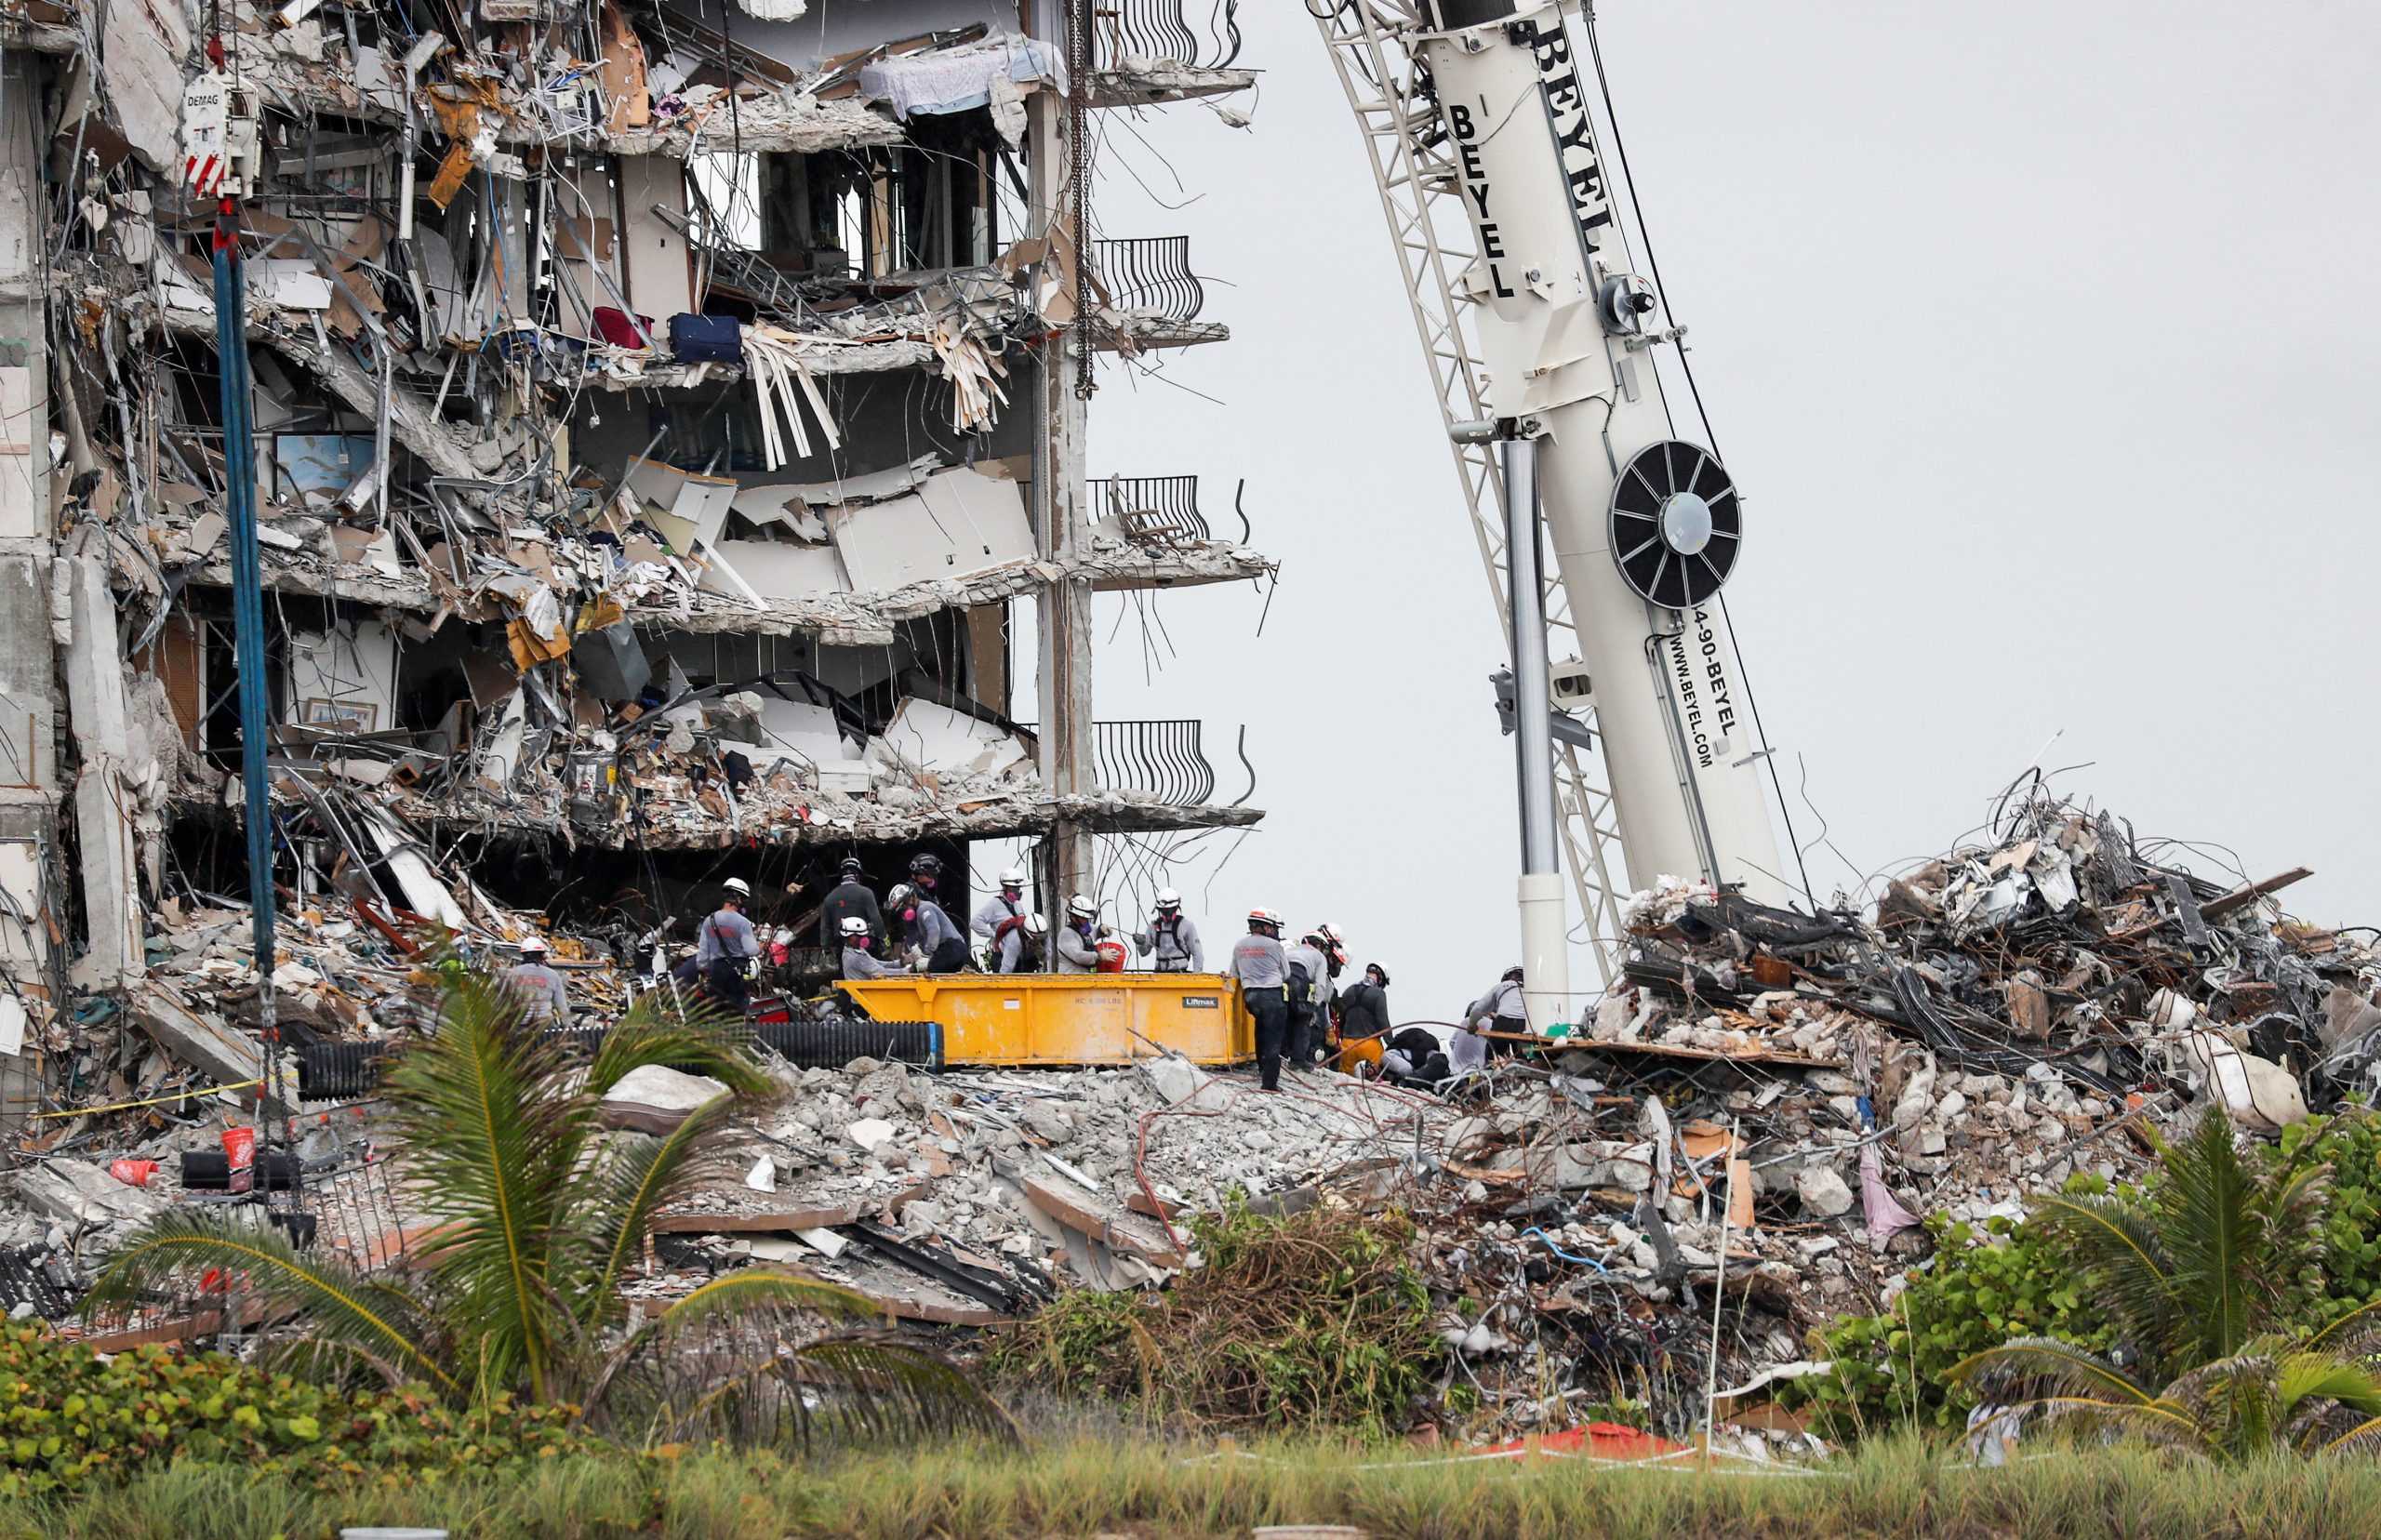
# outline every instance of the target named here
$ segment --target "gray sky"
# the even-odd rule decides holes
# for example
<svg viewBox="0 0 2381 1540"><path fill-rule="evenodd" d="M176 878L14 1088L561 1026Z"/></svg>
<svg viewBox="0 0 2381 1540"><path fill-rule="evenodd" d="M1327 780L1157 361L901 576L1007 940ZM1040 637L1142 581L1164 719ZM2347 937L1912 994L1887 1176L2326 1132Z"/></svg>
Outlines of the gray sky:
<svg viewBox="0 0 2381 1540"><path fill-rule="evenodd" d="M2311 865L2293 907L2328 923L2381 919L2374 822L2360 815L2376 734L2361 725L2374 652L2375 288L2372 270L2381 139L2368 98L2381 11L2341 5L1752 6L1606 0L1600 33L1645 213L1727 463L1747 496L1749 548L1728 591L1753 690L1784 773L1795 827L1822 895L1952 843L2041 750L2063 790L2095 799L2151 833L2226 845L2256 875ZM1515 958L1513 768L1484 682L1504 653L1353 123L1311 23L1291 0L1244 0L1244 62L1265 71L1253 129L1235 132L1195 103L1109 122L1097 219L1108 235L1184 233L1231 342L1165 357L1153 378L1110 369L1090 425L1094 473L1202 473L1208 517L1229 533L1231 485L1244 475L1256 541L1284 563L1260 639L1261 591L1199 589L1154 601L1172 651L1145 684L1141 613L1102 599L1099 716L1202 716L1227 800L1244 785L1230 742L1244 720L1267 820L1206 886L1211 859L1181 873L1191 910L1222 940L1251 902L1345 926L1359 958L1387 964L1401 1017L1449 1016Z"/></svg>

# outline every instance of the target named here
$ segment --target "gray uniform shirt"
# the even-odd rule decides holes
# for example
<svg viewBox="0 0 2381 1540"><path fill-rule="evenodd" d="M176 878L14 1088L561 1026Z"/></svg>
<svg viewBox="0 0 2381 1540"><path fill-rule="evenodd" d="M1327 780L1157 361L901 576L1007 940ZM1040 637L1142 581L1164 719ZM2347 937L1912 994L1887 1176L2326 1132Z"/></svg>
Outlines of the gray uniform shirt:
<svg viewBox="0 0 2381 1540"><path fill-rule="evenodd" d="M972 919L971 927L975 935L988 941L992 940L1001 923L1011 918L1021 918L1027 910L1021 898L1014 903L1003 895L996 893L980 907Z"/></svg>
<svg viewBox="0 0 2381 1540"><path fill-rule="evenodd" d="M1188 917L1180 917L1172 924L1161 927L1155 920L1133 936L1137 949L1145 955L1153 954L1158 972L1204 972L1204 952L1197 927Z"/></svg>
<svg viewBox="0 0 2381 1540"><path fill-rule="evenodd" d="M740 913L725 907L706 920L698 936L697 963L706 965L722 958L749 959L758 955L759 947L754 926Z"/></svg>
<svg viewBox="0 0 2381 1540"><path fill-rule="evenodd" d="M1484 1018L1504 1018L1510 1020L1525 1020L1527 1013L1521 984L1510 980L1502 980L1484 995L1468 1007L1463 1019L1467 1025L1480 1025Z"/></svg>
<svg viewBox="0 0 2381 1540"><path fill-rule="evenodd" d="M1239 981L1244 989L1280 988L1287 982L1287 962L1283 945L1274 938L1252 933L1239 938L1234 944L1226 973Z"/></svg>
<svg viewBox="0 0 2381 1540"><path fill-rule="evenodd" d="M1097 972L1097 953L1095 942L1086 936L1074 925L1070 924L1055 932L1053 949L1057 961L1056 972L1062 974L1083 974Z"/></svg>
<svg viewBox="0 0 2381 1540"><path fill-rule="evenodd" d="M996 964L999 973L1013 974L1020 972L1027 939L1025 931L1020 927L1004 934L1000 942Z"/></svg>
<svg viewBox="0 0 2381 1540"><path fill-rule="evenodd" d="M565 1025L570 1019L570 1005L565 983L560 972L543 963L524 962L503 971L500 980L515 993L530 1016Z"/></svg>
<svg viewBox="0 0 2381 1540"><path fill-rule="evenodd" d="M930 898L920 897L911 901L917 914L912 925L911 943L930 954L946 940L962 939L956 927L938 903Z"/></svg>
<svg viewBox="0 0 2381 1540"><path fill-rule="evenodd" d="M1285 949L1285 962L1297 963L1306 969L1312 990L1310 998L1320 1001L1328 991L1328 961L1320 949L1302 942Z"/></svg>
<svg viewBox="0 0 2381 1540"><path fill-rule="evenodd" d="M881 962L864 949L846 945L843 949L841 957L841 977L847 979L871 979L908 975L908 968L889 965Z"/></svg>

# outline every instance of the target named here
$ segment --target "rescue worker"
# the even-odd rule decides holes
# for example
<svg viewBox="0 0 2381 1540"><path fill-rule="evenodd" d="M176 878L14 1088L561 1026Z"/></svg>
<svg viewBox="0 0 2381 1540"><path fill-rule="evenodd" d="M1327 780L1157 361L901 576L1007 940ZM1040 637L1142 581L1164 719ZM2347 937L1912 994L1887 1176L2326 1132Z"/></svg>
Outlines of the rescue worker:
<svg viewBox="0 0 2381 1540"><path fill-rule="evenodd" d="M744 911L750 903L750 885L738 877L726 881L719 909L705 920L699 931L695 960L704 987L720 1005L735 1013L745 1011L749 999L748 974L761 949L756 932Z"/></svg>
<svg viewBox="0 0 2381 1540"><path fill-rule="evenodd" d="M999 893L987 899L972 918L970 930L986 942L987 963L1004 972L1015 971L1001 965L1009 936L1023 930L1027 910L1022 895L1027 876L1021 869L1010 868L999 873Z"/></svg>
<svg viewBox="0 0 2381 1540"><path fill-rule="evenodd" d="M839 976L845 979L869 979L908 975L911 970L905 966L887 964L875 958L868 949L871 936L869 921L863 916L855 914L846 917L840 923L843 941Z"/></svg>
<svg viewBox="0 0 2381 1540"><path fill-rule="evenodd" d="M1483 1030L1524 1037L1530 1033L1523 990L1523 967L1517 965L1507 970L1498 983L1464 1011L1461 1029L1449 1044L1449 1058L1457 1075L1480 1069L1490 1056L1504 1058L1513 1056L1514 1045L1509 1042L1494 1042L1479 1035Z"/></svg>
<svg viewBox="0 0 2381 1540"><path fill-rule="evenodd" d="M1224 973L1239 981L1242 998L1255 1020L1257 1053L1262 1090L1276 1092L1288 1027L1286 991L1288 966L1280 936L1279 916L1262 907L1252 909L1247 915L1248 934L1236 940Z"/></svg>
<svg viewBox="0 0 2381 1540"><path fill-rule="evenodd" d="M1043 971L1047 952L1047 922L1040 912L1028 912L1018 928L1007 932L1003 937L995 964L998 972L1004 974L1037 973Z"/></svg>
<svg viewBox="0 0 2381 1540"><path fill-rule="evenodd" d="M1382 1079L1391 1085L1434 1085L1450 1078L1454 1071L1448 1055L1433 1034L1418 1026L1402 1029L1384 1040L1381 1061Z"/></svg>
<svg viewBox="0 0 2381 1540"><path fill-rule="evenodd" d="M906 943L924 955L919 971L929 974L946 974L964 971L969 960L965 939L935 897L935 889L944 868L940 858L928 853L914 857L911 865L911 883L898 911Z"/></svg>
<svg viewBox="0 0 2381 1540"><path fill-rule="evenodd" d="M1337 1000L1341 1044L1338 1067L1343 1072L1354 1073L1359 1064L1379 1065L1390 1020L1385 990L1390 977L1379 963L1367 964L1362 978L1339 990Z"/></svg>
<svg viewBox="0 0 2381 1540"><path fill-rule="evenodd" d="M504 970L499 980L514 993L525 1018L558 1026L568 1026L572 1018L566 985L563 974L550 965L548 943L540 936L532 934L518 944L519 963Z"/></svg>
<svg viewBox="0 0 2381 1540"><path fill-rule="evenodd" d="M1325 922L1317 926L1312 938L1324 956L1328 976L1318 989L1318 1039L1337 1054L1342 1035L1338 1021L1336 984L1349 962L1350 954L1344 939L1336 926Z"/></svg>
<svg viewBox="0 0 2381 1540"><path fill-rule="evenodd" d="M1055 972L1061 974L1089 974L1098 972L1098 957L1096 941L1102 929L1097 925L1097 906L1090 897L1079 894L1070 898L1068 905L1069 923L1057 932L1054 938Z"/></svg>
<svg viewBox="0 0 2381 1540"><path fill-rule="evenodd" d="M1323 1002L1329 990L1327 962L1320 935L1310 931L1297 944L1284 949L1288 966L1289 1061L1292 1068L1302 1071L1314 1068L1324 1041Z"/></svg>
<svg viewBox="0 0 2381 1540"><path fill-rule="evenodd" d="M822 900L820 913L820 946L830 948L843 946L849 933L841 923L845 918L856 915L867 920L872 940L884 936L884 920L876 896L862 882L862 863L855 856L845 856L841 863L839 883Z"/></svg>
<svg viewBox="0 0 2381 1540"><path fill-rule="evenodd" d="M1175 890L1164 887L1154 896L1155 912L1148 926L1134 935L1133 941L1141 954L1154 956L1154 971L1161 973L1205 972L1202 942L1195 924L1181 915L1181 896Z"/></svg>

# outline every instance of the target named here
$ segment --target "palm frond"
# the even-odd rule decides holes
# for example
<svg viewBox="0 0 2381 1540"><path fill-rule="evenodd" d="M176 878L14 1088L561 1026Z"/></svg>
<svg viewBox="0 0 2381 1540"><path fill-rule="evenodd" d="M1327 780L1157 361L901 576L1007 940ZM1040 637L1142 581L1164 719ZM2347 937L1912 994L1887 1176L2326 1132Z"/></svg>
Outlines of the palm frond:
<svg viewBox="0 0 2381 1540"><path fill-rule="evenodd" d="M140 1228L117 1252L84 1299L85 1317L108 1308L128 1305L197 1269L219 1268L239 1272L246 1287L269 1302L285 1303L302 1310L321 1340L345 1345L403 1372L391 1378L419 1378L453 1396L465 1390L435 1357L438 1318L424 1301L393 1281L367 1280L326 1255L302 1255L276 1230L231 1226L213 1214L168 1211Z"/></svg>
<svg viewBox="0 0 2381 1540"><path fill-rule="evenodd" d="M2288 1408L2312 1399L2326 1399L2368 1414L2381 1414L2381 1378L2366 1368L2329 1353L2301 1352L2283 1355L2277 1366L2277 1381L2283 1404Z"/></svg>
<svg viewBox="0 0 2381 1540"><path fill-rule="evenodd" d="M2381 1298L2376 1298L2346 1313L2329 1323L2305 1340L2301 1347L2309 1351L2323 1350L2336 1340L2342 1348L2351 1349L2360 1345L2377 1327L2381 1327Z"/></svg>
<svg viewBox="0 0 2381 1540"><path fill-rule="evenodd" d="M879 1316L880 1307L862 1294L822 1280L765 1268L745 1268L709 1281L674 1303L658 1318L657 1327L684 1332L725 1313L764 1309L796 1310L839 1320L868 1320Z"/></svg>
<svg viewBox="0 0 2381 1540"><path fill-rule="evenodd" d="M713 1011L676 1014L657 993L647 992L605 1035L586 1076L585 1088L589 1096L601 1097L630 1071L645 1065L662 1065L715 1079L741 1095L761 1095L775 1084L727 1034L727 1021Z"/></svg>
<svg viewBox="0 0 2381 1540"><path fill-rule="evenodd" d="M572 1191L595 1130L592 1097L571 1090L569 1057L499 985L472 976L449 987L438 1033L404 1057L389 1074L384 1092L412 1177L446 1225L443 1246L426 1260L472 1339L472 1358L484 1373L483 1394L514 1389L524 1375L532 1397L544 1401L556 1337L565 1332L553 1275L588 1248L588 1237L570 1227Z"/></svg>
<svg viewBox="0 0 2381 1540"><path fill-rule="evenodd" d="M2122 1197L2061 1194L2042 1194L2029 1201L2031 1215L2059 1246L2092 1290L2095 1303L2120 1325L2128 1339L2163 1350L2189 1327L2187 1308L2175 1294L2164 1247L2151 1215Z"/></svg>
<svg viewBox="0 0 2381 1540"><path fill-rule="evenodd" d="M2156 1393L2102 1358L2074 1345L2044 1337L2023 1338L1970 1356L1946 1370L1946 1377L1955 1384L1974 1384L1994 1401L2010 1401L2088 1395L2124 1404L2150 1404L2158 1400Z"/></svg>
<svg viewBox="0 0 2381 1540"><path fill-rule="evenodd" d="M2356 1425L2328 1440L2321 1447L2320 1454L2362 1454L2381 1451L2381 1416L2374 1416Z"/></svg>
<svg viewBox="0 0 2381 1540"><path fill-rule="evenodd" d="M592 1203L587 1217L600 1255L591 1284L579 1300L577 1313L583 1326L592 1327L614 1319L622 1308L617 1293L619 1281L637 1257L655 1213L686 1192L718 1166L703 1149L724 1116L727 1104L722 1101L696 1109L665 1137L621 1137L608 1149L597 1182L591 1184Z"/></svg>
<svg viewBox="0 0 2381 1540"><path fill-rule="evenodd" d="M2139 1437L2161 1446L2212 1461L2225 1453L2201 1424L2177 1406L2155 1400L2147 1402L2111 1401L2085 1397L2050 1397L2029 1403L2041 1427L2078 1426L2084 1429Z"/></svg>
<svg viewBox="0 0 2381 1540"><path fill-rule="evenodd" d="M2225 1359L2236 1354L2255 1331L2262 1285L2254 1269L2270 1228L2252 1172L2242 1160L2229 1116L2213 1105L2188 1136L2169 1147L2153 1200L2173 1290L2194 1304L2187 1335L2196 1348L2193 1359Z"/></svg>

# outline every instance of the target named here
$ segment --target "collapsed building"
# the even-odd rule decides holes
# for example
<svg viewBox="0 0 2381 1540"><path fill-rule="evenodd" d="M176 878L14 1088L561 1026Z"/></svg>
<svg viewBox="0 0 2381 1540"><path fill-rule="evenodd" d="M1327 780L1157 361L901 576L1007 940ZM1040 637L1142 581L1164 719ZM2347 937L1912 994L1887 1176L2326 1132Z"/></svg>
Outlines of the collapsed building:
<svg viewBox="0 0 2381 1540"><path fill-rule="evenodd" d="M1088 469L1085 410L1101 365L1221 340L1180 237L1097 233L1084 196L1097 114L1244 91L1230 5L1206 20L1158 0L1080 12L1043 0L538 3L20 4L1 7L4 295L0 743L14 772L0 795L5 1118L125 1067L85 1064L86 1001L126 999L141 1019L193 1015L219 1047L224 1022L154 976L245 884L228 476L252 465L264 610L274 878L297 915L392 934L417 916L499 944L544 918L599 933L657 927L700 880L745 875L763 895L755 918L799 925L820 872L854 852L886 881L921 847L957 856L981 838L1039 841L1044 895L1091 889L1099 835L1247 824L1258 810L1219 796L1198 722L1097 722L1092 714L1092 595L1260 579L1272 563L1211 520L1196 477ZM227 455L211 257L219 188L237 188L250 452ZM193 81L229 98L224 165L185 152Z"/></svg>

